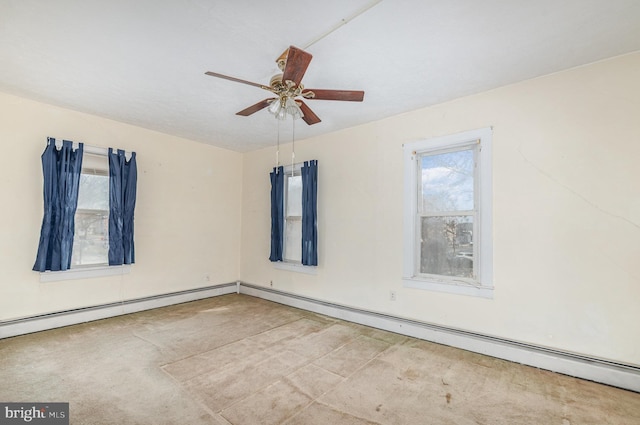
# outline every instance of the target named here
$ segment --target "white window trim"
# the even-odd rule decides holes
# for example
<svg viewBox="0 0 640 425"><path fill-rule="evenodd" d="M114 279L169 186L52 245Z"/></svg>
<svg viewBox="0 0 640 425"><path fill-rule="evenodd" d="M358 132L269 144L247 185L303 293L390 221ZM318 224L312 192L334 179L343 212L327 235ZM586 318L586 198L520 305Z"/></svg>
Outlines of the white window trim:
<svg viewBox="0 0 640 425"><path fill-rule="evenodd" d="M283 270L288 271L307 274L312 275L317 275L317 266L304 265L300 263L296 263L288 261L284 261L280 262L274 262L273 264L275 269Z"/></svg>
<svg viewBox="0 0 640 425"><path fill-rule="evenodd" d="M295 265L301 265L301 259L298 261L286 258L287 252L286 236L287 224L289 221L299 217L299 220L295 220L301 223L302 219L302 215L298 216L291 216L288 214L289 192L289 177L301 177L301 172L302 164L298 163L287 166L284 170L285 176L285 180L283 202L284 203L283 210L284 216L283 239L283 262Z"/></svg>
<svg viewBox="0 0 640 425"><path fill-rule="evenodd" d="M405 287L487 298L493 298L493 259L492 224L492 128L483 128L450 135L421 140L405 144L403 148L404 164L404 200L403 223L403 283ZM474 140L480 140L480 151L478 155L479 167L476 186L478 191L479 209L478 216L480 237L478 250L479 254L476 284L444 279L440 279L415 275L417 258L416 251L416 223L418 183L417 178L418 173L416 157L417 153L447 148L453 148L467 145Z"/></svg>
<svg viewBox="0 0 640 425"><path fill-rule="evenodd" d="M52 271L40 272L40 282L43 283L68 280L83 279L129 274L131 270L131 265L110 266L105 265L103 266L79 267L62 271Z"/></svg>
<svg viewBox="0 0 640 425"><path fill-rule="evenodd" d="M85 152L86 155L83 159L83 163L80 176L85 175L107 177L107 182L106 183L108 188L109 182L109 162L107 154ZM108 266L106 261L103 263L98 263L75 265L72 264L70 270L83 269L93 269ZM84 211L93 212L102 211L108 216L110 212L108 194L107 196L107 208L104 210L87 210L80 208L76 208L76 219L78 212ZM103 163L98 165L94 162L98 156ZM73 263L76 252L74 251L71 258ZM75 238L79 238L77 232L74 237L74 248L75 246ZM90 159L91 155L96 158ZM108 229L106 235L108 239ZM81 194L79 191L79 197Z"/></svg>

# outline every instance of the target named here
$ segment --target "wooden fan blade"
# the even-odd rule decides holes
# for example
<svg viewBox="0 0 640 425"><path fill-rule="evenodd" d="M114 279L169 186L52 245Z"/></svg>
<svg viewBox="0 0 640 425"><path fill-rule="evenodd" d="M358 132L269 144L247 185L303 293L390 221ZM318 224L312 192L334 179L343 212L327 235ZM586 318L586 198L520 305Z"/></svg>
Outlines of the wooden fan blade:
<svg viewBox="0 0 640 425"><path fill-rule="evenodd" d="M359 102L363 101L364 95L364 91L344 90L336 90L314 89L305 89L302 95L307 99L327 100L348 101L354 101ZM306 97L305 94L309 92L311 92L315 95L311 97Z"/></svg>
<svg viewBox="0 0 640 425"><path fill-rule="evenodd" d="M268 98L257 103L243 110L236 113L236 115L247 116L251 115L252 114L265 108L270 105L271 101L275 100L275 98Z"/></svg>
<svg viewBox="0 0 640 425"><path fill-rule="evenodd" d="M211 76L228 80L236 82L253 86L261 88L267 90L271 91L272 89L270 87L260 84L252 82L221 74L208 71L210 72L205 72L205 74Z"/></svg>
<svg viewBox="0 0 640 425"><path fill-rule="evenodd" d="M321 122L320 118L302 101L298 100L295 101L300 103L300 108L302 111L304 115L302 118L308 125L312 125Z"/></svg>
<svg viewBox="0 0 640 425"><path fill-rule="evenodd" d="M288 53L282 79L283 82L289 80L293 81L296 85L299 85L307 69L312 58L312 55L300 49L290 45Z"/></svg>

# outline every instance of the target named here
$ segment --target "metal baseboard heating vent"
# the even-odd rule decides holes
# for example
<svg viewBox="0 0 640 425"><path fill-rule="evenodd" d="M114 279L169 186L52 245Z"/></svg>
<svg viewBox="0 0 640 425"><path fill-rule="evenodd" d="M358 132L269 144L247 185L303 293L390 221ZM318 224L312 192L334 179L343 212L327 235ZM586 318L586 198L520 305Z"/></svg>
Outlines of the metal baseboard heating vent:
<svg viewBox="0 0 640 425"><path fill-rule="evenodd" d="M240 283L240 293L356 323L470 351L527 365L638 392L640 392L640 366L616 362L510 340L384 314L318 300L247 283Z"/></svg>
<svg viewBox="0 0 640 425"><path fill-rule="evenodd" d="M238 282L223 284L159 295L140 298L70 310L0 322L0 339L20 335L72 325L161 307L238 292Z"/></svg>

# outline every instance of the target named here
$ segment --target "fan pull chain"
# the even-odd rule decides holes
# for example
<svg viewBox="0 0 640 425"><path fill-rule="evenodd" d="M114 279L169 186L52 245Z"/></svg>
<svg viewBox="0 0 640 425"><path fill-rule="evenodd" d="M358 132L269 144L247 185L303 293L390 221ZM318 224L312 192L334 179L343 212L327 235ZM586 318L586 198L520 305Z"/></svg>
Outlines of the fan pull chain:
<svg viewBox="0 0 640 425"><path fill-rule="evenodd" d="M291 175L293 178L294 174L295 154L295 120L292 116L292 156Z"/></svg>
<svg viewBox="0 0 640 425"><path fill-rule="evenodd" d="M280 141L280 120L276 120L278 121L277 128L277 141L276 160L276 175L278 170L279 164L279 153L280 147L279 149Z"/></svg>

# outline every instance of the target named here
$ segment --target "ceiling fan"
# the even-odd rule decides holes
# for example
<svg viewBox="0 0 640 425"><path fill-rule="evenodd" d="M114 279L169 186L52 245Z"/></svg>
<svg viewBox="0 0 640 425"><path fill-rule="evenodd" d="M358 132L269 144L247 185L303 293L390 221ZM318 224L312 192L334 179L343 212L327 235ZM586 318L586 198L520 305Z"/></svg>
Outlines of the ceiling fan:
<svg viewBox="0 0 640 425"><path fill-rule="evenodd" d="M302 99L295 99L299 97L306 99L349 101L363 102L364 91L344 90L310 89L306 88L300 83L312 58L312 55L294 46L290 46L276 61L282 73L272 77L268 86L213 72L206 72L207 75L258 87L273 93L276 97L267 98L243 110L236 113L236 115L247 116L268 107L270 112L280 119L284 119L288 113L295 118L300 117L309 125L318 124L321 120L307 105Z"/></svg>

